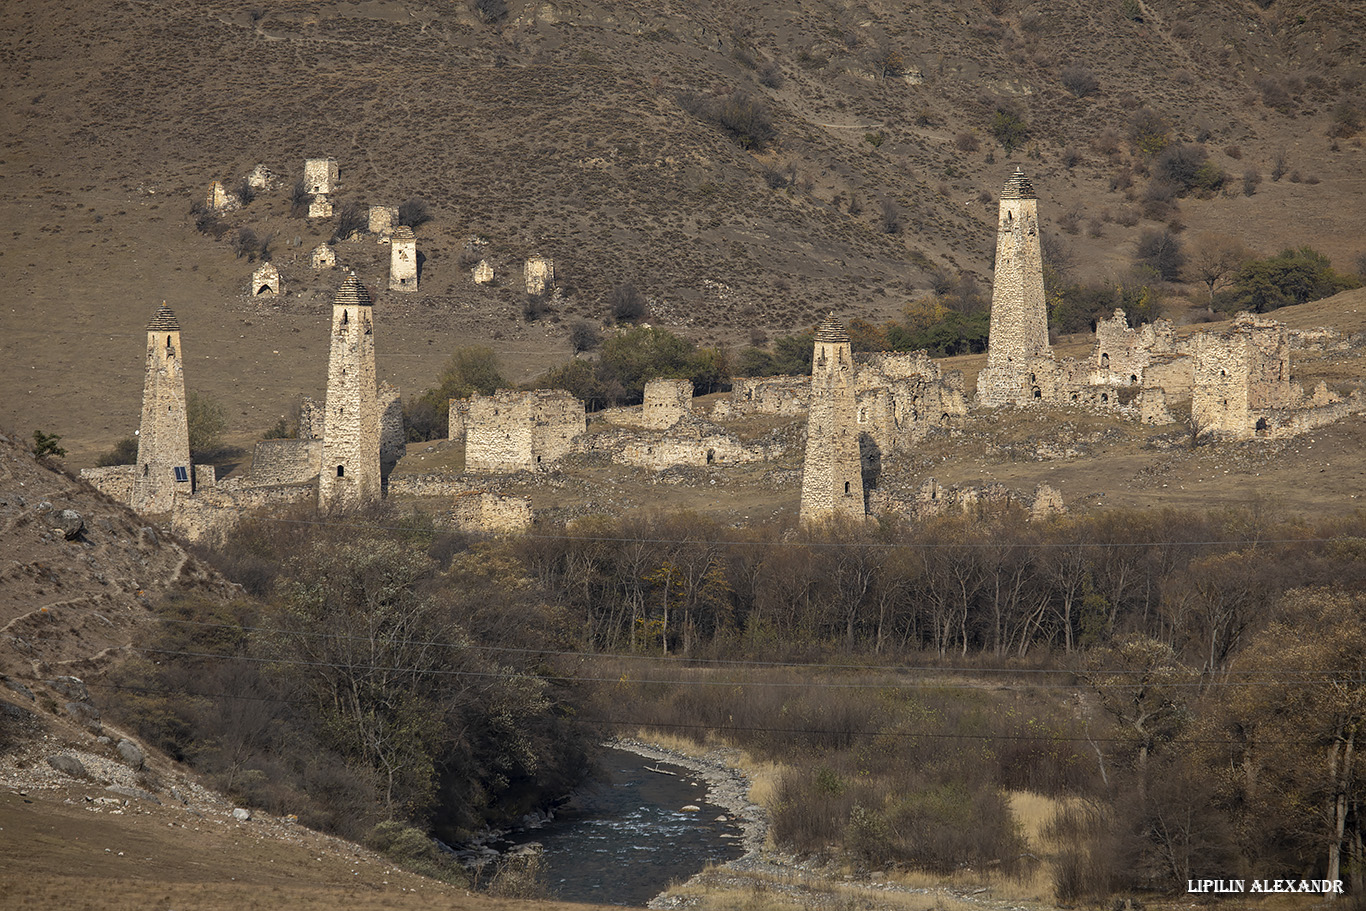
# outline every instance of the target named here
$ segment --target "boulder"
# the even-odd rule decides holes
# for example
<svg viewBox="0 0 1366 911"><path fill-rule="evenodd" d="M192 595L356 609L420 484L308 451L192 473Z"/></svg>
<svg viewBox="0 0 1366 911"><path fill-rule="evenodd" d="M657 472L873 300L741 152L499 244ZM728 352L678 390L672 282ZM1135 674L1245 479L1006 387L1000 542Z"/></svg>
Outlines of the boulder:
<svg viewBox="0 0 1366 911"><path fill-rule="evenodd" d="M86 702L68 702L65 707L68 714L76 721L94 733L99 734L102 730L102 725L100 713L94 706Z"/></svg>
<svg viewBox="0 0 1366 911"><path fill-rule="evenodd" d="M35 696L31 690L23 684L16 680L7 676L0 675L0 684L2 684L7 688L25 697L30 701L35 701Z"/></svg>
<svg viewBox="0 0 1366 911"><path fill-rule="evenodd" d="M106 791L112 793L125 797L144 801L161 805L161 801L154 795L149 792L135 788L117 785L110 785L105 788Z"/></svg>
<svg viewBox="0 0 1366 911"><path fill-rule="evenodd" d="M56 692L76 702L87 702L91 699L88 690L81 679L73 676L60 676L47 681L48 685Z"/></svg>
<svg viewBox="0 0 1366 911"><path fill-rule="evenodd" d="M83 764L74 757L62 754L47 757L47 762L53 769L73 777L87 778L87 772Z"/></svg>
<svg viewBox="0 0 1366 911"><path fill-rule="evenodd" d="M135 771L143 769L145 762L145 755L139 746L130 740L125 739L119 741L116 748L119 755L127 765Z"/></svg>
<svg viewBox="0 0 1366 911"><path fill-rule="evenodd" d="M61 533L68 540L74 540L80 535L84 528L84 520L78 512L69 509L65 509L50 516L49 521L53 529Z"/></svg>
<svg viewBox="0 0 1366 911"><path fill-rule="evenodd" d="M248 821L251 819L251 815L249 811L243 808L234 808L232 812L233 818L239 821Z"/></svg>

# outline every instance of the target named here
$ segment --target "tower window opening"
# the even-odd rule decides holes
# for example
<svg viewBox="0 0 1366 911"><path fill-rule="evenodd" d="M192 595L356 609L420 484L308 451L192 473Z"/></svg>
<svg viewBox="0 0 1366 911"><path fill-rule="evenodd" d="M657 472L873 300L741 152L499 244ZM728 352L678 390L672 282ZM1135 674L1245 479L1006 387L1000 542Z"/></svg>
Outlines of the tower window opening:
<svg viewBox="0 0 1366 911"><path fill-rule="evenodd" d="M336 468L336 477L340 478L344 477L344 465L338 465Z"/></svg>
<svg viewBox="0 0 1366 911"><path fill-rule="evenodd" d="M851 487L850 482L846 481L844 484L844 492L846 496L850 494L850 489Z"/></svg>

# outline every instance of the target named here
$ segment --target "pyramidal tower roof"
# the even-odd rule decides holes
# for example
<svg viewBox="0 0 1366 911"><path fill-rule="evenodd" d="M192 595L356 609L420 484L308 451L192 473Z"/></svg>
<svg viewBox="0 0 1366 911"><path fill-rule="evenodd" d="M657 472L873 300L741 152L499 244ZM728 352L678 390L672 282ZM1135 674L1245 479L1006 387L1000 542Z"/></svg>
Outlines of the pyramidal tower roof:
<svg viewBox="0 0 1366 911"><path fill-rule="evenodd" d="M156 311L147 327L148 331L165 332L169 331L180 332L178 321L173 311L163 301Z"/></svg>
<svg viewBox="0 0 1366 911"><path fill-rule="evenodd" d="M835 315L832 310L816 330L815 341L826 343L840 343L849 344L851 340L846 327Z"/></svg>
<svg viewBox="0 0 1366 911"><path fill-rule="evenodd" d="M1015 172L1006 182L1001 194L1001 199L1036 199L1037 197L1031 183L1018 165Z"/></svg>
<svg viewBox="0 0 1366 911"><path fill-rule="evenodd" d="M364 285L357 278L353 272L343 282L336 293L334 300L334 306L373 306L370 296Z"/></svg>

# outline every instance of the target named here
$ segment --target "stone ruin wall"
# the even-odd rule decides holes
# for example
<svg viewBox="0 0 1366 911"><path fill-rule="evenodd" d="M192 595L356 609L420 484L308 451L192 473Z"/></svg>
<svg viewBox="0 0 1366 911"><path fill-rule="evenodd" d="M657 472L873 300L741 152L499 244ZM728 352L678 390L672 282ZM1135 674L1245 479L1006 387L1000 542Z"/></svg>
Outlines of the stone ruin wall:
<svg viewBox="0 0 1366 911"><path fill-rule="evenodd" d="M310 264L313 269L318 270L335 266L336 262L336 257L332 247L325 243L319 245L310 252Z"/></svg>
<svg viewBox="0 0 1366 911"><path fill-rule="evenodd" d="M406 433L400 389L386 381L380 384L377 391L380 426L378 440L379 438L380 461L386 472L406 453Z"/></svg>
<svg viewBox="0 0 1366 911"><path fill-rule="evenodd" d="M452 512L452 518L457 527L464 531L501 534L525 531L531 527L533 518L531 502L528 498L503 496L485 491L466 491L455 495Z"/></svg>
<svg viewBox="0 0 1366 911"><path fill-rule="evenodd" d="M422 475L405 474L389 476L386 489L388 497L410 497L414 498L449 497L470 489L469 483L455 476L426 474Z"/></svg>
<svg viewBox="0 0 1366 911"><path fill-rule="evenodd" d="M604 452L616 463L658 471L676 467L699 467L737 465L771 460L781 455L784 450L781 445L747 444L717 428L696 427L690 433L648 431L636 432L621 430L594 434L580 441L581 452Z"/></svg>
<svg viewBox="0 0 1366 911"><path fill-rule="evenodd" d="M1250 438L1267 426L1258 427L1259 417L1254 412L1294 407L1305 400L1303 390L1289 380L1289 341L1284 325L1268 318L1242 313L1237 316L1232 327L1225 331L1198 333L1190 341L1193 363L1191 404L1192 416L1199 433L1243 439Z"/></svg>
<svg viewBox="0 0 1366 911"><path fill-rule="evenodd" d="M464 417L466 461L466 470L492 472L532 470L545 467L574 450L574 440L586 432L586 414L584 404L563 390L538 390L527 392L500 391L491 396L474 396L470 398L467 413Z"/></svg>
<svg viewBox="0 0 1366 911"><path fill-rule="evenodd" d="M315 439L274 439L260 441L255 445L250 473L250 484L258 486L273 486L308 483L316 479L320 470L322 454L322 441Z"/></svg>
<svg viewBox="0 0 1366 911"><path fill-rule="evenodd" d="M919 520L953 511L965 513L997 512L1013 508L1029 511L1031 520L1043 520L1066 512L1062 494L1047 484L1039 484L1030 496L998 484L943 487L933 478L927 478L913 494L906 496L878 489L869 492L869 511L875 515L896 516Z"/></svg>
<svg viewBox="0 0 1366 911"><path fill-rule="evenodd" d="M259 510L276 511L300 503L313 501L317 495L313 485L288 485L276 487L240 487L224 483L188 496L177 496L171 512L171 526L173 531L187 540L196 543L216 540L236 526L246 515Z"/></svg>
<svg viewBox="0 0 1366 911"><path fill-rule="evenodd" d="M368 232L378 236L381 243L386 242L398 224L398 211L397 207L378 205L369 206L367 228Z"/></svg>
<svg viewBox="0 0 1366 911"><path fill-rule="evenodd" d="M122 504L131 503L135 476L137 469L137 465L117 465L80 469L80 478L90 484L101 493Z"/></svg>
<svg viewBox="0 0 1366 911"><path fill-rule="evenodd" d="M932 429L950 427L969 412L962 373L955 371L944 377L939 367L923 350L909 353L876 353L856 356L856 423L861 434L868 434L882 451L924 438Z"/></svg>
<svg viewBox="0 0 1366 911"><path fill-rule="evenodd" d="M1098 320L1093 351L1093 366L1095 373L1091 381L1096 384L1131 385L1143 384L1145 373L1155 356L1176 354L1177 350L1173 326L1169 320L1161 319L1133 329L1128 326L1126 314L1122 309L1116 309L1111 318Z"/></svg>
<svg viewBox="0 0 1366 911"><path fill-rule="evenodd" d="M644 388L641 416L641 426L651 429L666 430L691 417L694 389L691 380L654 379L647 382Z"/></svg>
<svg viewBox="0 0 1366 911"><path fill-rule="evenodd" d="M716 420L732 419L754 414L767 414L787 416L797 416L809 410L811 391L810 377L802 376L776 376L772 377L732 377L732 388L729 399L716 403L711 416Z"/></svg>

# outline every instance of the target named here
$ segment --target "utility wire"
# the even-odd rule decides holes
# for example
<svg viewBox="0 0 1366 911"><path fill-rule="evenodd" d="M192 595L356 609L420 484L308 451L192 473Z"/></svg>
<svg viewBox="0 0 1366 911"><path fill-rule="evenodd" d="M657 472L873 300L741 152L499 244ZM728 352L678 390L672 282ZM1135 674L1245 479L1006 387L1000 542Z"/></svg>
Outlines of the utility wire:
<svg viewBox="0 0 1366 911"><path fill-rule="evenodd" d="M500 646L472 645L464 642L342 634L169 618L159 618L160 623L325 640L370 642L378 640L389 646L426 647L537 656L609 661L624 660L664 663L676 668L682 665L706 668L748 667L772 669L827 670L848 670L864 672L904 673L1018 674L1054 675L1058 674L1112 676L1151 674L1150 670L1122 670L985 667L980 668L924 665L822 663L818 662L788 662L630 654ZM1321 676L1289 678L1267 671L1229 669L1221 672L1222 676L1266 677L1275 682L1335 682L1341 680L1327 671L1309 672Z"/></svg>

